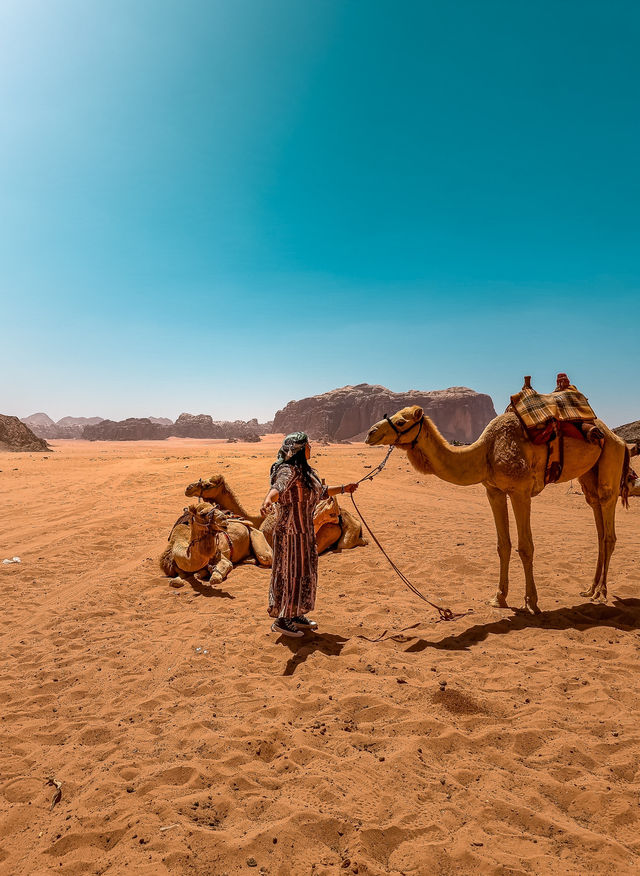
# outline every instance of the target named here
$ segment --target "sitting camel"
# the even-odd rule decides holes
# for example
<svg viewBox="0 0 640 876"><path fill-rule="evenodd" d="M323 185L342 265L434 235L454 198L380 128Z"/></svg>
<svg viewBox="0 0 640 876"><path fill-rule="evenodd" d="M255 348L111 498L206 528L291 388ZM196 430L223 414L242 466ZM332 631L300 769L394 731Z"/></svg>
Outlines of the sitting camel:
<svg viewBox="0 0 640 876"><path fill-rule="evenodd" d="M419 406L409 406L371 426L366 439L368 445L394 445L405 451L412 466L424 474L434 474L447 482L461 485L484 484L497 528L500 568L499 587L491 604L507 608L508 572L511 549L507 497L511 499L518 530L518 549L524 569L526 582L525 608L539 614L537 593L533 573L533 541L530 523L531 498L539 494L545 486L547 446L532 444L514 412L507 412L491 421L477 441L468 446L453 447L445 439ZM586 500L593 510L598 536L598 558L593 584L582 596L606 598L608 568L615 544L615 514L617 501L622 489L623 501L629 466L629 452L626 444L598 419L597 424L604 436L602 447L569 437L564 440L564 466L560 481L579 479Z"/></svg>
<svg viewBox="0 0 640 876"><path fill-rule="evenodd" d="M228 513L207 502L199 502L191 505L175 523L169 537L169 543L160 559L160 566L168 578L196 573L211 572L210 583L218 584L224 580L235 564L252 561L269 568L272 562L272 551L262 533L246 523L230 518Z"/></svg>
<svg viewBox="0 0 640 876"><path fill-rule="evenodd" d="M368 544L362 535L362 526L359 520L348 511L340 507L334 496L319 502L314 515L314 525L316 532L317 549L319 554L329 549L340 551ZM271 514L264 519L259 515L252 515L247 512L227 483L224 475L218 474L205 480L201 479L188 485L184 492L187 497L197 497L209 502L213 502L233 513L242 517L263 532L268 543L272 546L275 515Z"/></svg>

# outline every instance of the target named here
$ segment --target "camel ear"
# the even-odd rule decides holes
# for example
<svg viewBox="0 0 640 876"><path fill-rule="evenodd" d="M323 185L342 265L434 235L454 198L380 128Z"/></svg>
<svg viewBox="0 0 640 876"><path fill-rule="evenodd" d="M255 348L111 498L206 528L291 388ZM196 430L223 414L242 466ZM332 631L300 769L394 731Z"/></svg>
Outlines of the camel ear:
<svg viewBox="0 0 640 876"><path fill-rule="evenodd" d="M420 420L424 416L424 412L422 408L420 407L416 407L415 411L413 416L416 421Z"/></svg>

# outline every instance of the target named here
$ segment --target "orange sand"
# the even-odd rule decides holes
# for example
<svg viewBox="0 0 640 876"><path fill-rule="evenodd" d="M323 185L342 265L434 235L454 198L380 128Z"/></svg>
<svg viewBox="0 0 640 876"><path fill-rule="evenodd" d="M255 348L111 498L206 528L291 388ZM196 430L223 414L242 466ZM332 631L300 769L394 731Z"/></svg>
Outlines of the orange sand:
<svg viewBox="0 0 640 876"><path fill-rule="evenodd" d="M0 566L2 605L0 633L0 874L90 873L281 874L567 874L640 872L640 738L638 688L640 645L640 500L618 515L618 545L612 563L609 605L590 604L577 594L593 572L596 546L593 518L581 495L562 485L549 488L534 504L537 579L543 616L538 619L488 607L498 578L494 528L482 487L457 488L413 472L398 451L377 480L362 487L356 498L385 545L420 588L453 609L473 612L446 625L404 588L374 546L321 557L317 617L321 633L290 645L277 642L265 610L269 571L239 567L218 592L172 589L156 567L170 527L185 504L184 485L221 470L251 509L258 507L278 440L271 435L258 446L187 440L141 443L55 442L52 454L0 454L0 559L19 554L22 565ZM330 483L358 477L382 458L382 449L353 445L316 448L315 464ZM417 624L403 636L373 644L357 637ZM514 551L511 600L521 605L524 577ZM51 811L50 775L62 782L62 799Z"/></svg>

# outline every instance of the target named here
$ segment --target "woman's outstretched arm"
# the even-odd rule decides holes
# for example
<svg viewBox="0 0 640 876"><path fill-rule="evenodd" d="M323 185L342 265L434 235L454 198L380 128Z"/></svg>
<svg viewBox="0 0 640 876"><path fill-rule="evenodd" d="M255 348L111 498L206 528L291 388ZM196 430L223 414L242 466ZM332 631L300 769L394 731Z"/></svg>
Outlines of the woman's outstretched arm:
<svg viewBox="0 0 640 876"><path fill-rule="evenodd" d="M358 483L350 483L342 485L327 487L327 495L332 496L338 495L344 493L353 493L358 487Z"/></svg>

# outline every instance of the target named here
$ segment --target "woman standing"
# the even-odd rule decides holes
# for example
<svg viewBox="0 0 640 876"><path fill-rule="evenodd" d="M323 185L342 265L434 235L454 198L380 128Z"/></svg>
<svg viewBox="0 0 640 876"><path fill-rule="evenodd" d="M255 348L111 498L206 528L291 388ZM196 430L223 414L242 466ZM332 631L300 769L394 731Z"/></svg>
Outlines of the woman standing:
<svg viewBox="0 0 640 876"><path fill-rule="evenodd" d="M301 637L305 630L317 630L317 623L304 615L314 609L317 581L317 552L313 518L316 505L319 500L342 493L353 493L358 485L354 483L331 487L324 486L308 462L311 451L306 432L295 432L285 438L276 461L271 468L271 487L260 510L264 517L277 504L273 544L273 561L269 597L268 614L276 619L272 625L273 631L289 637Z"/></svg>

